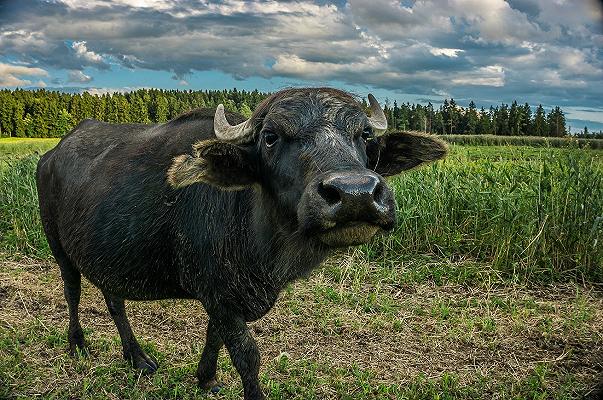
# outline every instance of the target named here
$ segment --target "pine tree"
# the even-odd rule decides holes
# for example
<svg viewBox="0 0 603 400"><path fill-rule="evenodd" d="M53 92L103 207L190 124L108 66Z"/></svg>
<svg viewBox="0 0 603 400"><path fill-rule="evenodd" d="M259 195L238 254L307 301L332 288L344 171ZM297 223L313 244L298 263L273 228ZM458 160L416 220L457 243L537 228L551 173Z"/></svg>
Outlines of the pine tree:
<svg viewBox="0 0 603 400"><path fill-rule="evenodd" d="M475 103L470 100L469 107L464 114L464 126L463 133L470 134L476 134L478 129L479 119Z"/></svg>
<svg viewBox="0 0 603 400"><path fill-rule="evenodd" d="M50 132L49 121L47 117L48 111L48 103L42 99L36 99L33 105L31 118L32 120L31 124L33 125L34 132L28 131L28 137L48 137Z"/></svg>
<svg viewBox="0 0 603 400"><path fill-rule="evenodd" d="M545 112L541 104L537 107L532 124L533 130L532 134L539 136L548 136L548 125L546 119Z"/></svg>
<svg viewBox="0 0 603 400"><path fill-rule="evenodd" d="M509 131L510 135L520 135L521 116L521 112L516 100L513 102L509 111Z"/></svg>
<svg viewBox="0 0 603 400"><path fill-rule="evenodd" d="M115 123L119 122L118 109L119 111L120 103L118 97L113 95L108 98L106 104L106 111L105 113L106 117L106 121L111 123Z"/></svg>
<svg viewBox="0 0 603 400"><path fill-rule="evenodd" d="M239 111L244 117L249 118L250 118L252 114L252 110L251 109L247 104L248 103L244 102L240 105Z"/></svg>
<svg viewBox="0 0 603 400"><path fill-rule="evenodd" d="M120 94L114 94L115 102L114 104L116 108L115 110L117 118L116 122L121 123L126 123L131 122L130 117L130 106L127 100L124 95Z"/></svg>
<svg viewBox="0 0 603 400"><path fill-rule="evenodd" d="M477 135L478 134L491 134L491 125L490 114L482 107L480 110L479 115L479 119L478 126L476 130Z"/></svg>
<svg viewBox="0 0 603 400"><path fill-rule="evenodd" d="M525 135L531 135L533 130L532 121L532 113L531 108L527 102L521 107L520 134Z"/></svg>
<svg viewBox="0 0 603 400"><path fill-rule="evenodd" d="M559 106L557 106L547 115L547 121L549 129L549 136L557 137L561 137L566 135L566 126L565 117Z"/></svg>
<svg viewBox="0 0 603 400"><path fill-rule="evenodd" d="M394 130L396 130L398 126L398 121L400 113L400 108L399 108L396 100L394 100L393 107L391 111L391 118L390 124L387 124Z"/></svg>
<svg viewBox="0 0 603 400"><path fill-rule="evenodd" d="M182 105L178 98L173 96L168 97L169 111L169 119L172 119L176 117L182 113L183 109Z"/></svg>
<svg viewBox="0 0 603 400"><path fill-rule="evenodd" d="M431 102L428 102L428 104L426 108L426 130L429 134L433 132L433 123L435 116L434 110L433 106Z"/></svg>
<svg viewBox="0 0 603 400"><path fill-rule="evenodd" d="M143 98L137 95L133 95L135 96L130 97L130 122L139 123L149 123L151 122L149 118L147 107L145 103Z"/></svg>
<svg viewBox="0 0 603 400"><path fill-rule="evenodd" d="M69 113L72 117L73 123L76 124L80 122L83 119L81 109L81 97L79 94L75 94L71 99L69 107Z"/></svg>
<svg viewBox="0 0 603 400"><path fill-rule="evenodd" d="M445 134L446 125L445 125L443 109L441 106L437 113L435 113L434 132L435 133L439 133L443 135Z"/></svg>
<svg viewBox="0 0 603 400"><path fill-rule="evenodd" d="M56 122L53 133L57 136L61 137L70 131L73 127L72 117L67 110L63 109L59 113Z"/></svg>
<svg viewBox="0 0 603 400"><path fill-rule="evenodd" d="M39 132L34 124L34 121L32 117L28 114L26 114L23 120L24 130L24 136L27 137L36 137L36 133Z"/></svg>
<svg viewBox="0 0 603 400"><path fill-rule="evenodd" d="M496 120L497 128L496 130L498 135L503 135L507 136L510 135L509 120L509 110L508 105L503 103L501 106L496 109Z"/></svg>
<svg viewBox="0 0 603 400"><path fill-rule="evenodd" d="M155 122L162 123L167 122L168 118L169 109L168 108L168 103L163 95L158 95L155 100Z"/></svg>
<svg viewBox="0 0 603 400"><path fill-rule="evenodd" d="M18 137L25 137L26 124L24 120L24 107L23 102L17 101L14 106L13 110L12 123L13 124L12 128L12 132L13 136Z"/></svg>
<svg viewBox="0 0 603 400"><path fill-rule="evenodd" d="M97 120L102 121L106 120L106 114L105 116L106 108L106 96L104 95L99 97L98 97L94 103L93 112L93 118Z"/></svg>

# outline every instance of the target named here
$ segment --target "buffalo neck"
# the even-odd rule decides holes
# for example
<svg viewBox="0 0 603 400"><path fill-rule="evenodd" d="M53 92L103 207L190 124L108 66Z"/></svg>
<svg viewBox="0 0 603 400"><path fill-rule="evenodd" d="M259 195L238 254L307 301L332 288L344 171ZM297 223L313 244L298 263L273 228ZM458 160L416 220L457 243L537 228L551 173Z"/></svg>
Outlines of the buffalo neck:
<svg viewBox="0 0 603 400"><path fill-rule="evenodd" d="M324 260L329 255L329 249L316 240L305 235L298 227L296 215L288 212L279 207L269 194L264 191L259 187L255 187L251 195L250 209L251 221L251 228L249 232L249 241L255 250L260 262L258 266L271 281L281 287L298 278L306 276Z"/></svg>
<svg viewBox="0 0 603 400"><path fill-rule="evenodd" d="M280 290L289 282L306 275L323 261L329 252L328 248L296 229L296 220L274 204L270 197L258 187L236 191L223 191L202 183L185 188L179 201L180 208L179 228L190 252L190 262L210 268L218 274L225 270L234 271L242 277L269 285L275 290Z"/></svg>

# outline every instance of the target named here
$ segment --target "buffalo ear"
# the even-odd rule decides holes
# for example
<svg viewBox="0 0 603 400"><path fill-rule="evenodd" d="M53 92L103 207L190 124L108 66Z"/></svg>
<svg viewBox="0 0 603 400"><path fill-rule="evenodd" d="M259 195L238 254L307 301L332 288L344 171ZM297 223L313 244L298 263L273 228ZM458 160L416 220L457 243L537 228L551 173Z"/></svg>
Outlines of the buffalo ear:
<svg viewBox="0 0 603 400"><path fill-rule="evenodd" d="M442 140L437 137L420 133L402 132L398 132L378 137L367 143L367 155L369 159L369 167L384 177L398 174L403 171L413 168L426 162L434 161L445 157L448 150L447 144Z"/></svg>
<svg viewBox="0 0 603 400"><path fill-rule="evenodd" d="M207 140L196 143L193 147L193 154L185 154L175 157L167 173L167 181L173 188L181 188L196 183L206 183L227 190L238 190L247 188L258 182L255 165L250 150L242 146L216 140Z"/></svg>

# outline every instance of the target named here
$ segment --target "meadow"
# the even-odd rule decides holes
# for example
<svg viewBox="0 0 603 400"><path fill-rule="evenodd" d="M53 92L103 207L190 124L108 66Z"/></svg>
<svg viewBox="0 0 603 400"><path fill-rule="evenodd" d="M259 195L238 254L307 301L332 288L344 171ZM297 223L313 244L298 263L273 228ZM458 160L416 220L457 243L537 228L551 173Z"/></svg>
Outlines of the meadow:
<svg viewBox="0 0 603 400"><path fill-rule="evenodd" d="M273 312L251 326L262 353L261 379L269 398L420 399L547 399L593 398L603 378L603 164L603 151L576 146L452 145L448 159L389 179L398 204L398 226L392 234L365 245L336 254L306 280L294 283L283 293ZM129 302L127 306L134 329L146 349L160 361L160 369L153 376L140 376L121 358L119 337L98 290L85 282L80 310L91 353L88 357L69 358L66 351L67 312L61 281L40 226L33 175L39 154L57 143L54 139L30 140L0 139L0 398L203 398L208 395L195 387L194 371L204 342L206 316L200 305L190 301ZM218 375L227 386L212 399L238 399L243 391L226 353L221 352Z"/></svg>

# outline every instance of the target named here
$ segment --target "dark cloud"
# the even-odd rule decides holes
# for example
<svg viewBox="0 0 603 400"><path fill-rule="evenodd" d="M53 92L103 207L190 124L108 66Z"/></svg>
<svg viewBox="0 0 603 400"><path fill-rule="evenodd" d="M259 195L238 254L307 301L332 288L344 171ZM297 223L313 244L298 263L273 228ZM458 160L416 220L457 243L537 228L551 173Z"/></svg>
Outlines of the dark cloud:
<svg viewBox="0 0 603 400"><path fill-rule="evenodd" d="M161 0L77 1L8 0L0 7L0 54L40 67L71 71L70 81L77 82L76 72L109 69L113 63L131 69L142 68L171 72L179 82L196 71L219 70L241 80L251 76L292 78L315 82L337 81L353 85L373 86L399 92L431 96L435 93L446 93L460 99L511 101L516 97L535 103L603 107L600 89L603 73L601 9L597 1L553 2L546 0L471 0L423 1L351 0L347 2L278 2L254 3L230 0L218 3L184 0L176 2Z"/></svg>

